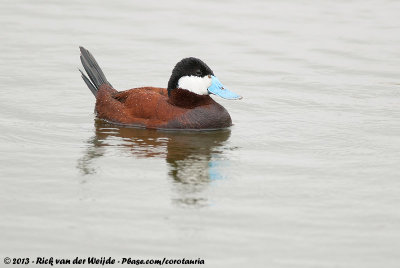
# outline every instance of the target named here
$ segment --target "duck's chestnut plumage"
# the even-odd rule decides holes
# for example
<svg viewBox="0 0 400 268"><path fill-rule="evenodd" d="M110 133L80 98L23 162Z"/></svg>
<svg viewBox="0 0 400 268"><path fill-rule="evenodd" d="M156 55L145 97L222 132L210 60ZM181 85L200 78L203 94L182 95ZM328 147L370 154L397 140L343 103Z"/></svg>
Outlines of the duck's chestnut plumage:
<svg viewBox="0 0 400 268"><path fill-rule="evenodd" d="M211 88L212 83L214 87L214 78L219 82L215 77L211 69L201 60L194 58L186 58L179 62L174 68L168 83L168 88L148 87L141 87L119 92L111 86L93 56L85 48L81 47L81 61L89 77L81 71L83 79L96 98L95 110L97 117L114 123L132 126L159 129L212 129L225 128L232 125L232 120L226 109L212 99L207 92L207 88ZM220 83L220 90L225 90Z"/></svg>

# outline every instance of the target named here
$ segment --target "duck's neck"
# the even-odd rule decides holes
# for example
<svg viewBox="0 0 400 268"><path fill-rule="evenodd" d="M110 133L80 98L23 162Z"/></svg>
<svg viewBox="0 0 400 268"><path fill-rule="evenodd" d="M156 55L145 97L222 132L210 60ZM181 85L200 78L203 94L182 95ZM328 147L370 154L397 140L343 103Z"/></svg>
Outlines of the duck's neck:
<svg viewBox="0 0 400 268"><path fill-rule="evenodd" d="M196 107L199 106L211 104L213 102L214 102L212 98L208 95L199 95L188 90L178 88L170 91L168 102L170 103L170 104L184 108L191 109Z"/></svg>

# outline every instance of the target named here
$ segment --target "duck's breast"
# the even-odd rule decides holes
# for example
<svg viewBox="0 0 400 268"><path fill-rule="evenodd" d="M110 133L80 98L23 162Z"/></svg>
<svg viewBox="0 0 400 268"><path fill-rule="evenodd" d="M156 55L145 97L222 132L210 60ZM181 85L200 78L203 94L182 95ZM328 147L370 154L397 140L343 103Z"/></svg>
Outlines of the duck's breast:
<svg viewBox="0 0 400 268"><path fill-rule="evenodd" d="M169 121L165 126L165 128L174 129L215 129L224 128L228 127L232 125L232 121L230 115L224 107L214 101L213 103L206 105L196 107L188 110L184 113Z"/></svg>

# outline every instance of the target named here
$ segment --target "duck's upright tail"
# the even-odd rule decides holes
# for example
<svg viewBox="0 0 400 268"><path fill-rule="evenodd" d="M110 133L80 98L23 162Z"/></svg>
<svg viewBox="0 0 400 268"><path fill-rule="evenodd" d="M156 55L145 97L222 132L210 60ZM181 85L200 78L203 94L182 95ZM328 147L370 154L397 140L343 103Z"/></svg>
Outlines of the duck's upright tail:
<svg viewBox="0 0 400 268"><path fill-rule="evenodd" d="M94 95L95 96L97 96L97 94L99 87L103 84L107 84L111 86L111 85L107 80L103 72L99 66L95 59L89 51L83 47L80 47L81 54L80 57L83 66L89 78L85 75L83 71L79 69L82 75L83 80Z"/></svg>

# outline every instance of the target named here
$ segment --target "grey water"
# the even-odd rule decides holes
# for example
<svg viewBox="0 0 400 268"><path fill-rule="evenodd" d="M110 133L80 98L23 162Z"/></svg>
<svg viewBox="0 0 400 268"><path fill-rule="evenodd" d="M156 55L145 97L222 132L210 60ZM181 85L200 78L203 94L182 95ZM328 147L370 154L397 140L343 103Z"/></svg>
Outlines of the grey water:
<svg viewBox="0 0 400 268"><path fill-rule="evenodd" d="M1 0L0 7L0 264L5 257L75 257L104 256L108 257L204 259L207 267L400 267L400 1L293 1L153 1L55 1ZM231 114L235 126L227 130L207 132L164 132L120 127L96 120L93 110L95 99L79 76L79 45L85 46L95 56L111 84L119 90L142 86L166 86L173 67L182 57L195 56L206 62L225 85L245 98L239 101L228 101L215 97Z"/></svg>

